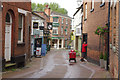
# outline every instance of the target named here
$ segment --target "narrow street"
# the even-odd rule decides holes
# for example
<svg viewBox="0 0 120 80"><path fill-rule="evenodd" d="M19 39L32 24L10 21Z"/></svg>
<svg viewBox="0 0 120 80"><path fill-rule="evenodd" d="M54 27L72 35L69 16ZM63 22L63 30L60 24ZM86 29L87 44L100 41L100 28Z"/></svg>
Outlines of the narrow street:
<svg viewBox="0 0 120 80"><path fill-rule="evenodd" d="M48 52L46 56L41 58L32 58L32 61L25 67L21 69L18 69L15 71L4 72L3 74L3 78L110 78L109 72L108 72L96 65L88 62L80 62L80 58L78 56L77 58L77 63L73 63L72 60L70 64L69 62L69 58L68 54L69 50L65 50L59 49L60 50L54 49L52 49L52 50Z"/></svg>

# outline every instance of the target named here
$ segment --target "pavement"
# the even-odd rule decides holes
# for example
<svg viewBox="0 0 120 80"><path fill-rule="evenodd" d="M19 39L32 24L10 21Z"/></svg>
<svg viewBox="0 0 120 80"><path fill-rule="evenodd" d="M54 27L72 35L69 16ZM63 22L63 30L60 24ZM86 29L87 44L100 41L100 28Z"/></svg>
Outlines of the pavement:
<svg viewBox="0 0 120 80"><path fill-rule="evenodd" d="M111 78L110 73L99 66L89 62L82 62L80 61L80 57L75 58L77 59L77 63L74 63L74 61L70 63L69 64L69 59L68 52L70 51L63 49L53 49L47 53L46 56L45 56L41 58L32 58L32 61L25 66L26 67L19 69L14 70L16 71L11 71L3 72L2 77L5 78Z"/></svg>

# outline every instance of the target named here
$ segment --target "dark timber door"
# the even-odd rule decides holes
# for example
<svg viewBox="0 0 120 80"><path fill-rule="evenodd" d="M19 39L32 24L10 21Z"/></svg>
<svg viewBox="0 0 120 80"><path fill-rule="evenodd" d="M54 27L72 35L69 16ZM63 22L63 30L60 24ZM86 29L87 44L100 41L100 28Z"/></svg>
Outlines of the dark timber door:
<svg viewBox="0 0 120 80"><path fill-rule="evenodd" d="M87 33L84 33L83 36L83 42L86 42L87 45ZM84 58L87 58L87 46L86 49L86 57Z"/></svg>

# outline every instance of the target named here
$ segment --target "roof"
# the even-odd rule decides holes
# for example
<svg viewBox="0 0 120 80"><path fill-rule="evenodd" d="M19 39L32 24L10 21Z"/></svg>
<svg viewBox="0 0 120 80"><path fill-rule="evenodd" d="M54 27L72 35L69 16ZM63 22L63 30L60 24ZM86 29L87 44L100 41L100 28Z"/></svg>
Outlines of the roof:
<svg viewBox="0 0 120 80"><path fill-rule="evenodd" d="M49 19L49 16L43 11L34 11L32 12L39 13L44 13Z"/></svg>
<svg viewBox="0 0 120 80"><path fill-rule="evenodd" d="M44 17L43 18L40 14L33 12L31 13L45 20Z"/></svg>
<svg viewBox="0 0 120 80"><path fill-rule="evenodd" d="M65 14L57 13L59 12L52 11L51 14L56 15L58 15L66 17L71 18L71 17Z"/></svg>
<svg viewBox="0 0 120 80"><path fill-rule="evenodd" d="M76 12L75 12L73 16L75 16L79 10L83 7L83 3L80 7L78 7Z"/></svg>

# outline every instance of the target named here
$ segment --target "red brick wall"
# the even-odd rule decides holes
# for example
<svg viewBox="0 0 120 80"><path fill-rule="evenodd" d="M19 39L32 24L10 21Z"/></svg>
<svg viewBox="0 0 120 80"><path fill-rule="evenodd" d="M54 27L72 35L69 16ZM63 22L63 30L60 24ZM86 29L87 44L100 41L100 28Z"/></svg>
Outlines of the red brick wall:
<svg viewBox="0 0 120 80"><path fill-rule="evenodd" d="M116 48L116 53L115 51L114 53L112 48L110 48L110 58L109 56L110 62L110 71L114 78L118 78L118 53L119 55L118 49L119 45L118 47L118 32L119 28L118 30L119 26L119 19L118 21L119 17L119 3L116 4L116 10L114 6L113 5L110 9L110 14L111 12L110 17L110 27L111 25L110 30L110 42L112 45L113 46L117 47Z"/></svg>
<svg viewBox="0 0 120 80"><path fill-rule="evenodd" d="M91 3L89 2L87 2L87 19L88 20L84 21L83 22L83 33L87 33L88 37L87 38L88 45L87 49L87 53L88 57L89 57L95 60L99 61L99 36L97 35L95 35L95 31L99 25L100 28L101 27L106 25L108 18L108 10L107 6L108 8L108 3L104 3L106 4L102 7L100 7L101 2L100 4L100 2L95 2L94 11L92 12L90 12L91 8ZM84 14L85 15L85 4L84 2L83 8ZM83 21L84 20L84 18L85 16L83 17Z"/></svg>
<svg viewBox="0 0 120 80"><path fill-rule="evenodd" d="M2 14L2 28L3 26L2 33L3 37L2 35L3 40L2 38L3 44L2 42L3 50L2 48L3 53L3 57L4 57L4 53L5 39L5 22L6 14L8 11L9 9L12 16L12 20L13 18L12 23L13 23L12 26L12 34L11 49L12 47L11 51L12 49L11 53L13 57L13 52L15 57L16 56L22 55L26 53L27 54L27 58L29 57L30 59L30 50L29 52L30 48L30 37L29 30L29 26L31 26L31 15L27 14L27 16L25 16L24 28L23 32L24 38L24 44L20 45L22 44L18 44L18 18L19 20L18 15L19 15L18 11L18 8L23 9L29 11L31 11L31 2L23 3L25 2L19 3L8 3L4 2L3 5L4 6L2 12L3 16ZM29 16L29 20L28 18Z"/></svg>
<svg viewBox="0 0 120 80"><path fill-rule="evenodd" d="M0 57L2 57L2 8L0 8ZM0 7L2 5L1 1L0 3Z"/></svg>
<svg viewBox="0 0 120 80"><path fill-rule="evenodd" d="M71 29L71 19L69 18L65 18L65 17L58 16L59 18L58 22L59 24L58 31L58 35L52 35L50 36L60 37L64 37L64 48L65 46L65 40L66 38L69 39L71 31L70 27ZM61 34L61 28L63 25L63 34ZM67 36L64 30L67 29ZM51 17L50 21L51 19L51 22L53 22L53 18ZM67 40L67 46L69 44L69 40ZM66 19L68 20L68 24L66 24ZM62 25L62 18L64 18L63 23ZM66 28L67 27L69 28ZM51 32L52 34L52 31Z"/></svg>

